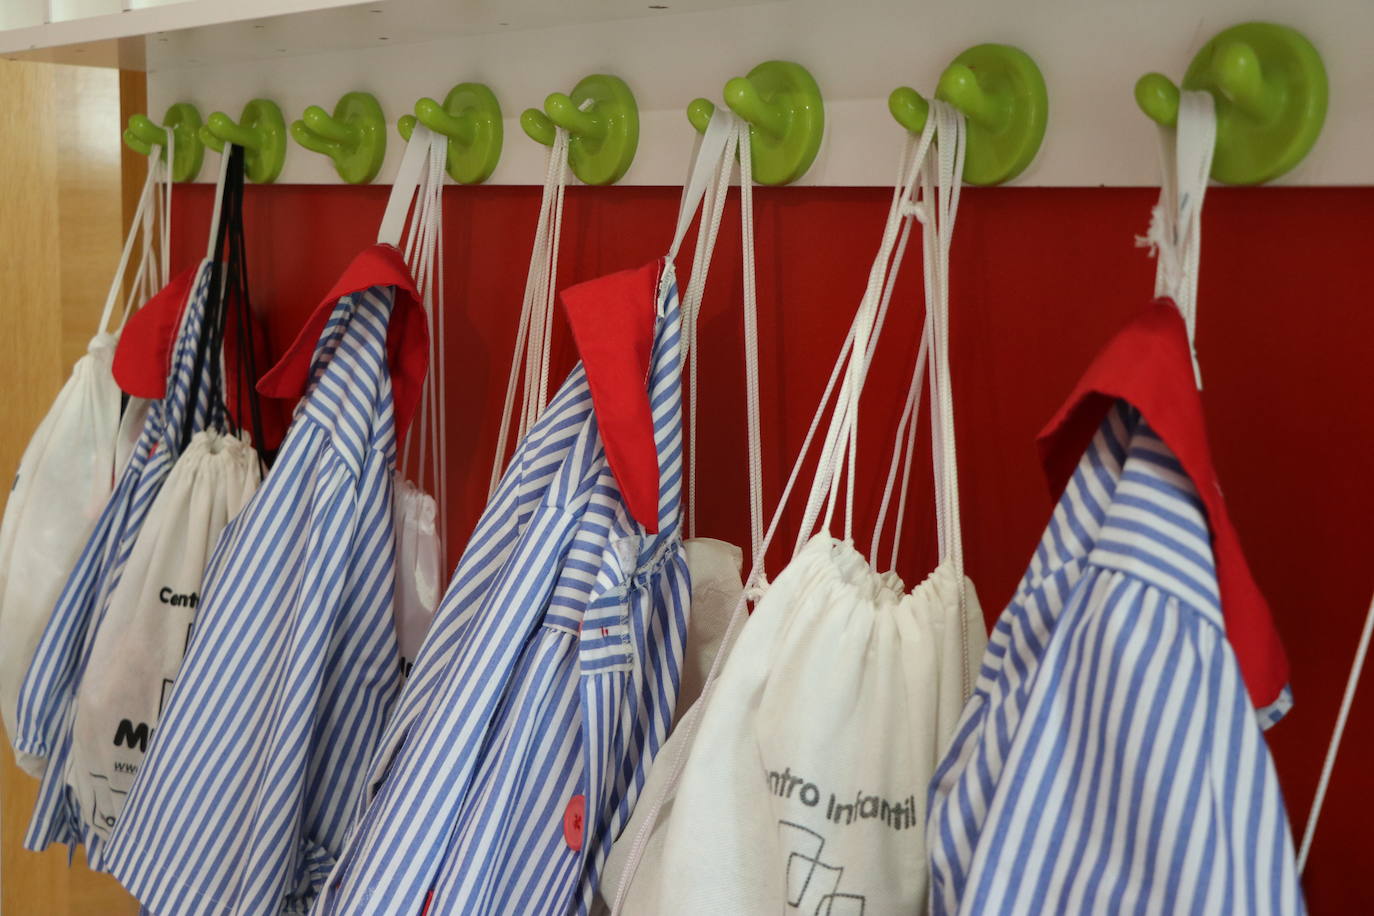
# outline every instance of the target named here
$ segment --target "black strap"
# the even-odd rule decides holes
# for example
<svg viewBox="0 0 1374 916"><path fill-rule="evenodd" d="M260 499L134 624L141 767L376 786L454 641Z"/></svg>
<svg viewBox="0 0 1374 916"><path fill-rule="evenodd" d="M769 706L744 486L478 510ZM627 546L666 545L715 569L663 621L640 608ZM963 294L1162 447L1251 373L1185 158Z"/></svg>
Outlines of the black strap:
<svg viewBox="0 0 1374 916"><path fill-rule="evenodd" d="M217 375L219 360L209 356L221 352L222 338L223 265L221 258L233 201L242 188L243 164L241 148L230 145L225 153L229 156L220 207L218 224L214 228L214 242L211 248L209 284L202 322L197 339L186 407L178 440L178 455L186 449L195 430L195 406L198 401L201 385L209 363L209 371ZM216 387L211 379L210 415L207 419L207 427L219 427L217 399L214 395Z"/></svg>
<svg viewBox="0 0 1374 916"><path fill-rule="evenodd" d="M209 386L209 413L207 427L236 433L240 431L227 407L223 369L223 346L227 328L233 327L236 338L236 404L247 405L254 446L265 466L269 466L273 455L265 447L260 398L254 386L258 377L256 352L257 346L256 324L252 317L248 286L243 210L244 192L244 150L231 145L219 221L217 226L204 320L197 343L188 409L180 436L181 450L186 449L194 429L194 406L203 378Z"/></svg>

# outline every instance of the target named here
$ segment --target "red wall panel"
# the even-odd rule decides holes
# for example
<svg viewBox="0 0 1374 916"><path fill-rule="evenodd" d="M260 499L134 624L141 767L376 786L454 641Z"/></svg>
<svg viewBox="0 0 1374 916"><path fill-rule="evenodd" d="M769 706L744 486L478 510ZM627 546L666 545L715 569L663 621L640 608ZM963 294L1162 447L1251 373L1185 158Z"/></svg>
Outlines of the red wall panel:
<svg viewBox="0 0 1374 916"><path fill-rule="evenodd" d="M1365 607L1374 588L1374 400L1369 372L1374 310L1367 281L1374 250L1374 189L1213 189L1205 213L1198 342L1211 437L1224 488L1255 574L1274 609L1291 658L1297 707L1269 736L1296 833L1301 833ZM963 198L952 262L952 354L966 561L990 620L997 615L1017 582L1051 509L1032 441L1095 352L1152 293L1153 263L1132 241L1147 225L1153 189L1045 189L969 189ZM884 189L794 188L756 192L766 505L776 502L863 287L890 196ZM449 551L454 560L483 507L538 203L539 188L449 188L445 200L447 290ZM355 252L374 239L388 188L250 187L246 203L253 296L278 353ZM731 197L701 318L700 533L747 544L738 208ZM1374 800L1374 682L1371 672L1353 714L1305 884L1313 913L1374 912L1374 843L1367 824ZM671 237L680 192L673 188L578 188L569 189L557 283L559 287L659 257ZM867 542L910 369L921 311L918 246L913 244L864 404L858 510L861 547ZM899 569L911 582L936 561L925 426ZM189 263L204 251L211 188L198 185L177 190L177 265ZM771 572L784 565L798 521L796 507L769 555ZM554 386L576 358L561 322L554 350Z"/></svg>

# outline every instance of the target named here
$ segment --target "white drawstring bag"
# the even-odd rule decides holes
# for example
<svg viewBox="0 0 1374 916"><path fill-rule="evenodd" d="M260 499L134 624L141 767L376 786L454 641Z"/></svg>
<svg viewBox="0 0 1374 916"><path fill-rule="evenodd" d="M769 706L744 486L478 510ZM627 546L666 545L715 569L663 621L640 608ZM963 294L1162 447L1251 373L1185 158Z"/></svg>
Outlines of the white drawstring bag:
<svg viewBox="0 0 1374 916"><path fill-rule="evenodd" d="M437 510L435 499L397 474L393 509L395 521L397 558L394 618L403 674L408 675L431 623L440 597L440 540L435 526Z"/></svg>
<svg viewBox="0 0 1374 916"><path fill-rule="evenodd" d="M829 914L918 912L925 904L924 812L928 782L958 716L986 639L976 598L962 572L947 353L947 259L963 125L945 105L933 102L930 125L905 163L868 289L821 405L822 414L844 370L794 558L744 622L728 633L698 705L682 721L646 784L629 850L614 913L762 913L783 910ZM892 291L894 247L898 263L914 213L925 223L929 349L922 343L893 460L909 470L922 373L929 351L941 564L909 594L894 573L878 574L851 545L858 398ZM939 213L932 211L927 153L936 131L942 136ZM846 540L810 534L826 502L826 528L841 501L846 505ZM879 530L897 477L890 473ZM778 511L758 555L762 556L782 514ZM784 505L801 468L800 458L781 501ZM921 206L913 204L919 174L925 193ZM804 456L822 417L819 412L803 448ZM900 532L905 491L894 516ZM762 569L755 568L749 583L762 584ZM848 494L840 498L842 475L849 481Z"/></svg>
<svg viewBox="0 0 1374 916"><path fill-rule="evenodd" d="M207 429L196 434L173 468L147 515L98 632L76 697L72 747L65 779L91 829L107 841L145 754L190 642L204 573L222 531L255 493L262 478L257 453L242 437Z"/></svg>
<svg viewBox="0 0 1374 916"><path fill-rule="evenodd" d="M0 527L0 709L8 736L16 735L18 697L30 663L56 601L112 491L117 472L127 461L131 450L120 431L126 426L135 442L147 413L140 399L132 399L121 422L121 394L111 371L120 328L108 329L135 243L142 236L144 254L123 314L126 319L135 300L152 294L158 281L167 282L156 266L166 266L166 258L157 259L157 246L166 244L166 234L153 232L152 218L162 207L154 201L167 170L154 159L100 319L99 328L27 446L12 485ZM16 751L18 765L32 776L41 776L47 764L43 758Z"/></svg>
<svg viewBox="0 0 1374 916"><path fill-rule="evenodd" d="M698 537L683 541L691 580L691 604L687 638L682 663L677 704L673 727L680 723L701 695L717 654L734 617L746 613L740 601L743 590L743 552L738 546L717 539Z"/></svg>

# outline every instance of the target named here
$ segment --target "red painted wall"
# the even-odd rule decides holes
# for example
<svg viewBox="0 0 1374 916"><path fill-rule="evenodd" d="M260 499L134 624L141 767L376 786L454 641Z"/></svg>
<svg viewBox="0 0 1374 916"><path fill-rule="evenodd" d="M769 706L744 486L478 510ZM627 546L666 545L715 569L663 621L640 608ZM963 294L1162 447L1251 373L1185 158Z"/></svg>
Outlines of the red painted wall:
<svg viewBox="0 0 1374 916"><path fill-rule="evenodd" d="M1212 441L1224 488L1255 574L1273 607L1292 662L1296 709L1269 734L1296 835L1301 832L1374 579L1374 387L1370 373L1374 312L1369 280L1374 251L1374 189L1213 189L1205 213L1198 341ZM967 564L990 620L997 615L1017 582L1051 509L1032 441L1098 348L1152 294L1153 262L1132 240L1145 229L1155 192L1149 189L973 189L964 196L952 255L952 352ZM794 188L756 192L766 503L775 503L861 293L882 229L888 190ZM483 507L538 203L539 188L449 188L445 200L448 385L448 472L453 560ZM246 204L254 304L267 318L273 347L279 352L355 252L374 240L388 188L250 187ZM731 197L701 319L703 369L699 533L747 544L738 208ZM1374 675L1371 670L1355 707L1305 882L1312 913L1373 912ZM673 188L569 189L557 283L562 286L659 257L671 237L680 192ZM921 309L917 244L913 246L864 403L859 511L866 544L905 388ZM909 582L927 572L936 559L925 429L900 569ZM209 186L178 189L177 265L202 256L210 209ZM555 386L576 357L561 323L554 352ZM794 512L769 559L773 573L784 564L797 522Z"/></svg>

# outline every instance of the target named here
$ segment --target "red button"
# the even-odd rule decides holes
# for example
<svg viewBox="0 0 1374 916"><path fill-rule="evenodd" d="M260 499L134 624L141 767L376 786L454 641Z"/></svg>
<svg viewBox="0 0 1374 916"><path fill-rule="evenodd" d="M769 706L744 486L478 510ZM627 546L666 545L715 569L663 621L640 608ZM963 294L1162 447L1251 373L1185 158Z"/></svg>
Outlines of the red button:
<svg viewBox="0 0 1374 916"><path fill-rule="evenodd" d="M563 826L565 841L571 850L580 851L583 844L584 835L585 797L580 794L574 796L570 799L566 808L563 820Z"/></svg>

